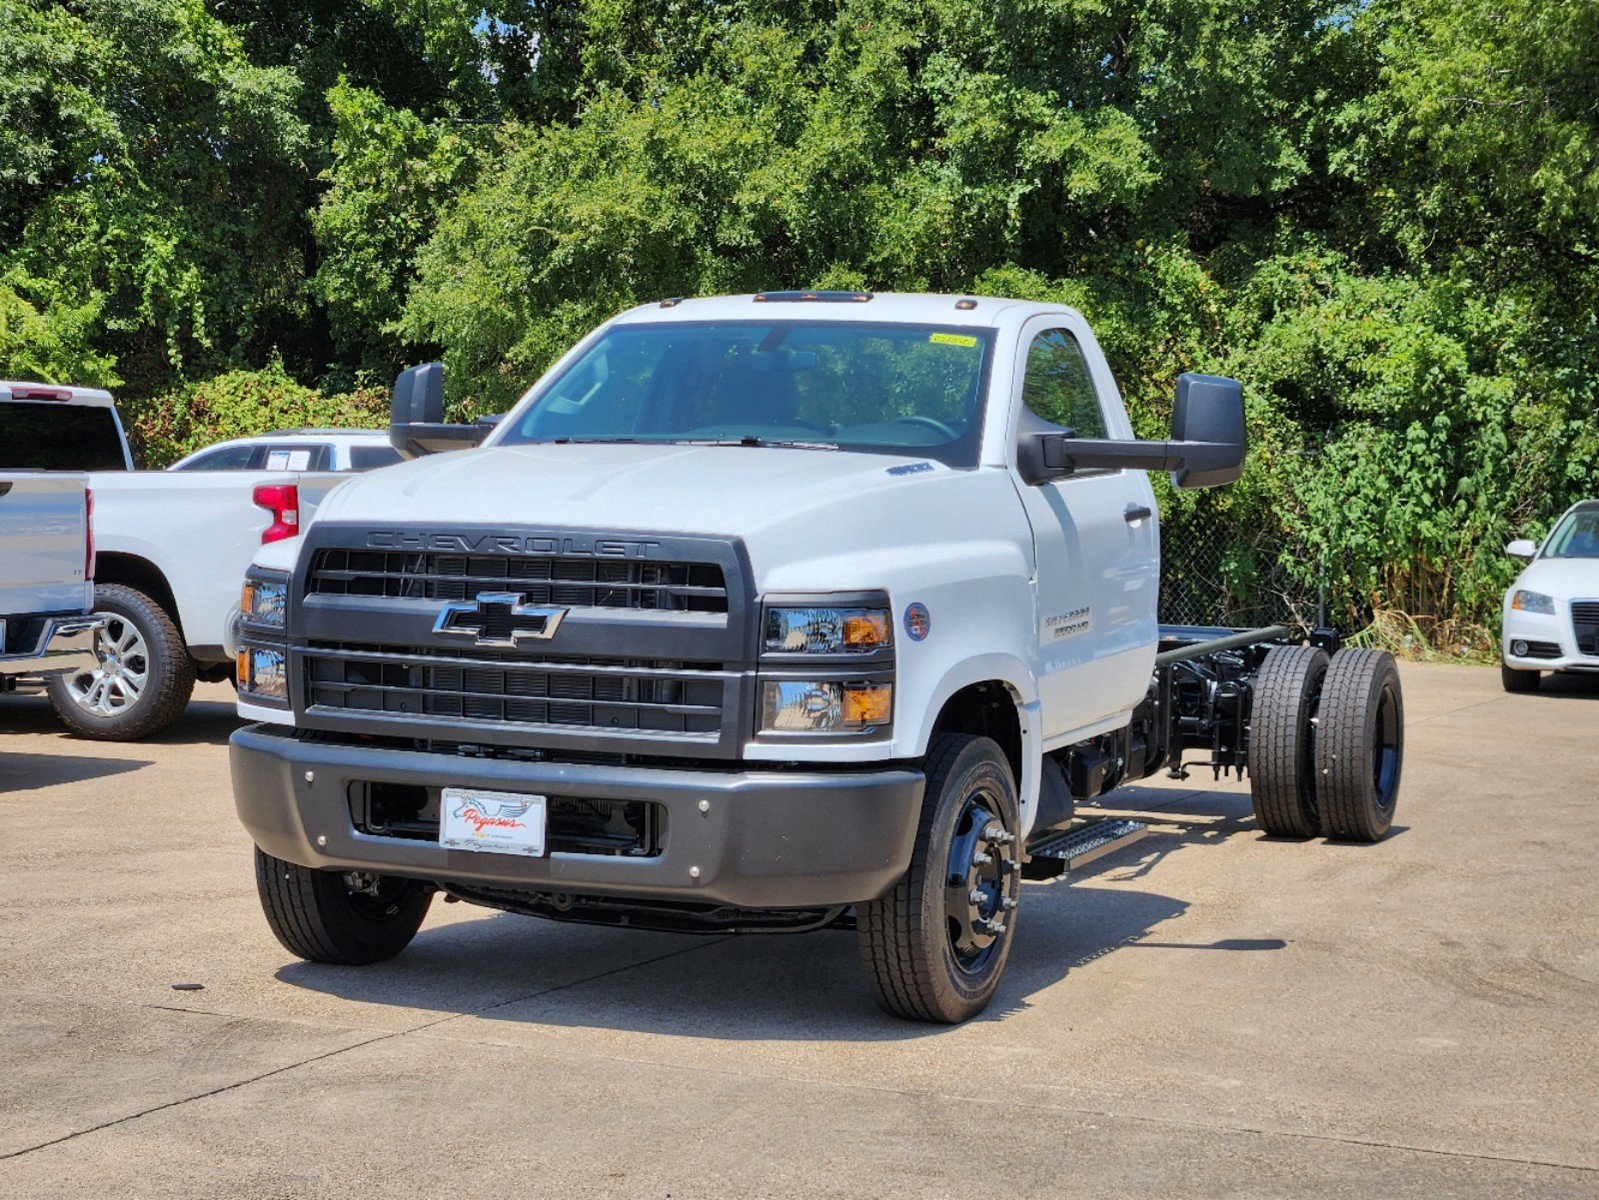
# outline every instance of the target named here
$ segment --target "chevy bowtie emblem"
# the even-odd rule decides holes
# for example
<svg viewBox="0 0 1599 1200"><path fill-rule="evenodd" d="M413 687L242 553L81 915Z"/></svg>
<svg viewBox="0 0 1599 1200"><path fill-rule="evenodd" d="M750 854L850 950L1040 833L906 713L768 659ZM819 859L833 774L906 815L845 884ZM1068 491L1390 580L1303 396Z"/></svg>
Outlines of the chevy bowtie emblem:
<svg viewBox="0 0 1599 1200"><path fill-rule="evenodd" d="M486 647L515 648L524 641L546 640L552 637L568 609L524 604L525 597L516 593L481 593L473 600L451 603L444 607L434 625L433 633L474 638L476 645Z"/></svg>

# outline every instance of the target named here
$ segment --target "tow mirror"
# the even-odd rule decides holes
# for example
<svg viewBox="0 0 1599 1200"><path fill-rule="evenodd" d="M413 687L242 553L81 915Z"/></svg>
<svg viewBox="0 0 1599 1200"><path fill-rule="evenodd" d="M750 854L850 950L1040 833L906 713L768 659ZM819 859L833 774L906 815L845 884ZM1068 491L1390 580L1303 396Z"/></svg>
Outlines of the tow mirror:
<svg viewBox="0 0 1599 1200"><path fill-rule="evenodd" d="M444 423L443 364L427 363L403 371L396 380L391 406L390 443L403 457L412 458L429 453L467 448L480 443L491 429L477 425L452 425Z"/></svg>
<svg viewBox="0 0 1599 1200"><path fill-rule="evenodd" d="M1509 542L1505 547L1505 553L1510 557L1526 562L1532 561L1538 551L1536 543L1528 539L1517 539Z"/></svg>
<svg viewBox="0 0 1599 1200"><path fill-rule="evenodd" d="M1076 438L1071 430L1059 431L1034 418L1024 422L1018 453L1018 465L1026 482L1036 484L1068 476L1082 469L1137 469L1170 471L1174 485L1183 488L1214 487L1232 483L1241 476L1248 446L1241 386L1235 379L1186 373L1177 380L1171 441L1156 441Z"/></svg>

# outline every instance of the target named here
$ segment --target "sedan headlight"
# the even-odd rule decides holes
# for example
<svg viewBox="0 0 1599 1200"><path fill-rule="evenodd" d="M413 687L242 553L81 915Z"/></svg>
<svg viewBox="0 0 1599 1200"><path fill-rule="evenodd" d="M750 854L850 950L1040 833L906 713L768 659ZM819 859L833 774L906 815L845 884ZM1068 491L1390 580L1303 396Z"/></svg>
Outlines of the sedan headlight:
<svg viewBox="0 0 1599 1200"><path fill-rule="evenodd" d="M1512 597L1511 609L1530 613L1554 616L1555 612L1554 599L1549 595L1527 590L1517 590Z"/></svg>
<svg viewBox="0 0 1599 1200"><path fill-rule="evenodd" d="M287 578L271 578L260 576L251 576L246 579L241 596L241 617L245 624L274 629L285 629L289 586Z"/></svg>
<svg viewBox="0 0 1599 1200"><path fill-rule="evenodd" d="M886 724L891 720L893 686L889 683L814 681L769 681L764 684L761 728L763 732L790 733L819 733L863 730Z"/></svg>
<svg viewBox="0 0 1599 1200"><path fill-rule="evenodd" d="M767 609L764 647L767 652L829 654L869 653L891 646L891 623L887 609L867 607L806 607L772 607Z"/></svg>

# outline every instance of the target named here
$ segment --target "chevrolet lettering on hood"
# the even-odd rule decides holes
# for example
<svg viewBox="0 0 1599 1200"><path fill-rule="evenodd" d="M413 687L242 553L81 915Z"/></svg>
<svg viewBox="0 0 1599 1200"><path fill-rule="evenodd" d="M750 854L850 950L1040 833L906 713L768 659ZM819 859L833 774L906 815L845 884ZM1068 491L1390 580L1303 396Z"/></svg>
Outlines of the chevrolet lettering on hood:
<svg viewBox="0 0 1599 1200"><path fill-rule="evenodd" d="M485 532L459 533L424 531L372 531L367 535L366 545L373 549L450 553L498 553L510 555L581 555L610 558L643 559L657 555L661 543L649 540L622 539L601 536L526 534Z"/></svg>

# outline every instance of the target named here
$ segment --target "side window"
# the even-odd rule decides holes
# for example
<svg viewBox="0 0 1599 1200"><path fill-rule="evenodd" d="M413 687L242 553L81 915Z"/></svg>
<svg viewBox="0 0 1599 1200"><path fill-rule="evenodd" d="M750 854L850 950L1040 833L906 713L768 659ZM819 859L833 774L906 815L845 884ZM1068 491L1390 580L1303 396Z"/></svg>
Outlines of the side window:
<svg viewBox="0 0 1599 1200"><path fill-rule="evenodd" d="M241 470L250 467L254 448L247 445L222 448L202 455L178 469L185 471L206 470Z"/></svg>
<svg viewBox="0 0 1599 1200"><path fill-rule="evenodd" d="M1079 437L1102 438L1108 436L1103 414L1085 358L1075 338L1068 331L1058 329L1044 332L1035 337L1029 349L1023 384L1023 402L1033 414L1056 425L1073 429Z"/></svg>

